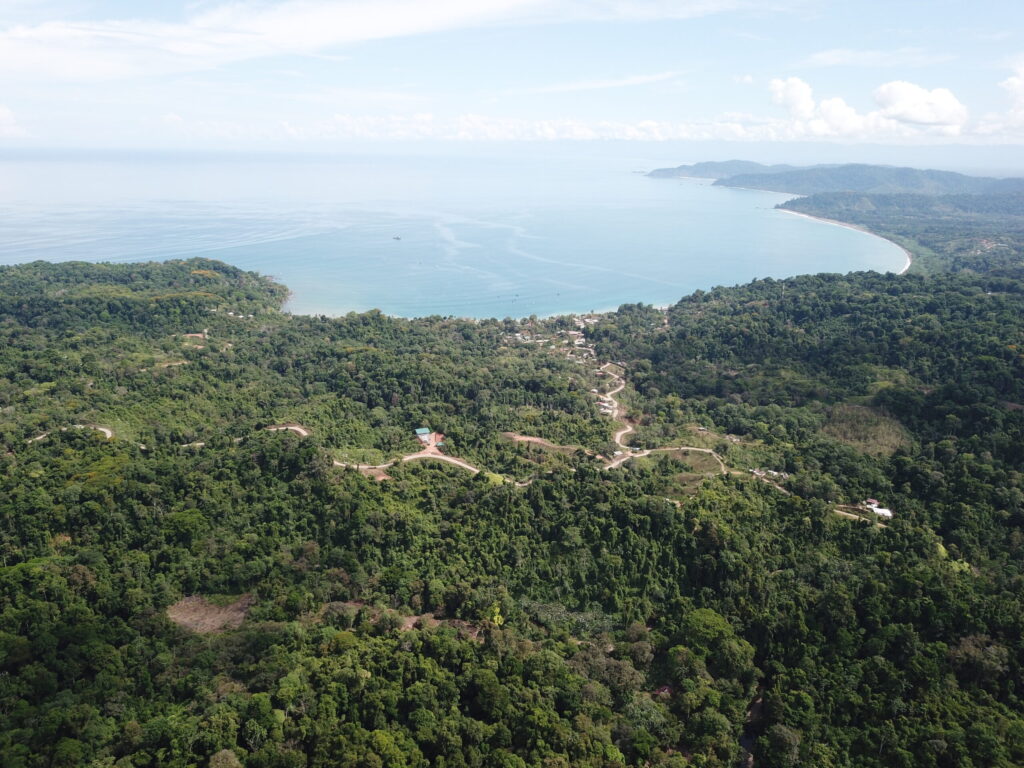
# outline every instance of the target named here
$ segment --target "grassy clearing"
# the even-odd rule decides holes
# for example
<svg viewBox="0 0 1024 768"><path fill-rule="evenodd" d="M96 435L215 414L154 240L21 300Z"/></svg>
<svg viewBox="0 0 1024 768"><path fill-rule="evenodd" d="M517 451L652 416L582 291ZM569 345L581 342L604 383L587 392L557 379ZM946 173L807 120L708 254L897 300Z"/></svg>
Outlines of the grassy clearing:
<svg viewBox="0 0 1024 768"><path fill-rule="evenodd" d="M336 449L332 451L333 458L341 462L350 464L373 465L378 465L386 463L389 459L382 451L376 449L366 448L346 448L344 449Z"/></svg>
<svg viewBox="0 0 1024 768"><path fill-rule="evenodd" d="M564 455L573 455L582 447L574 445L558 445L547 440L530 436L525 437L521 436L517 440L517 433L505 432L502 435L503 441L520 447L528 453L534 452L549 453L554 453Z"/></svg>
<svg viewBox="0 0 1024 768"><path fill-rule="evenodd" d="M832 408L822 432L830 437L845 443L864 453L871 455L890 455L900 448L909 446L911 441L908 433L899 421L876 409L858 405L842 404Z"/></svg>

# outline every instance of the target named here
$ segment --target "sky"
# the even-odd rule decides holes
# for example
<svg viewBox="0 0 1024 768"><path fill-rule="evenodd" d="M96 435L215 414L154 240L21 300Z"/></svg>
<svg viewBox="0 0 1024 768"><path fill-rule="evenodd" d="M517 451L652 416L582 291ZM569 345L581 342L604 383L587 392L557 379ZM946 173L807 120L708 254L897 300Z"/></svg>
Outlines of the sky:
<svg viewBox="0 0 1024 768"><path fill-rule="evenodd" d="M1024 3L1019 0L420 0L0 0L0 148L264 149L295 152L345 147L355 142L489 143L498 142L703 142L719 146L882 145L912 147L985 147L1018 152L1024 144Z"/></svg>

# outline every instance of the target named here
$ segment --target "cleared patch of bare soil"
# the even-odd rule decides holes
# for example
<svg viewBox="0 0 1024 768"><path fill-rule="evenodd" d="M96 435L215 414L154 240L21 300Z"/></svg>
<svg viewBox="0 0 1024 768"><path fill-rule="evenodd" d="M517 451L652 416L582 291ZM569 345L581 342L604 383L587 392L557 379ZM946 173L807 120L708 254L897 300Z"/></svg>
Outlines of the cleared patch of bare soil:
<svg viewBox="0 0 1024 768"><path fill-rule="evenodd" d="M216 605L199 596L189 596L168 607L167 612L168 618L177 625L194 632L202 634L216 633L239 628L256 599L247 593L234 602L227 605Z"/></svg>

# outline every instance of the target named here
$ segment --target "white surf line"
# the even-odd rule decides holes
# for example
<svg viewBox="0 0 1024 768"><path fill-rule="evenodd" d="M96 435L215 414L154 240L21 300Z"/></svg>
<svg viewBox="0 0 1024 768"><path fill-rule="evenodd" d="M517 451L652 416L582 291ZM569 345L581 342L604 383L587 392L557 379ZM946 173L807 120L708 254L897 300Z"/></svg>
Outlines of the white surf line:
<svg viewBox="0 0 1024 768"><path fill-rule="evenodd" d="M909 250L892 240L863 227L849 223L783 208L777 208L777 210L814 221L828 224L864 233L895 245L902 250L906 258L906 262L902 269L895 274L899 275L903 275L909 270L913 262L913 256Z"/></svg>
<svg viewBox="0 0 1024 768"><path fill-rule="evenodd" d="M594 272L607 273L619 276L624 276L657 284L661 286L670 286L682 289L687 288L683 284L666 280L661 276L652 276L626 271L619 266L613 267L606 267L584 262L566 261L540 256L513 245L508 245L508 252L527 260Z"/></svg>

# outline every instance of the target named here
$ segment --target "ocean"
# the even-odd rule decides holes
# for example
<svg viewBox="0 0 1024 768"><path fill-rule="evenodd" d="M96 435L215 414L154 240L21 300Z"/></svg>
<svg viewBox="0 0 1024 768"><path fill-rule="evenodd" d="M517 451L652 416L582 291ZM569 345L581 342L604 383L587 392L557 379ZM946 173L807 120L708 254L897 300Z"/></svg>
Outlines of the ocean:
<svg viewBox="0 0 1024 768"><path fill-rule="evenodd" d="M624 303L670 304L695 290L806 273L902 270L907 257L898 246L869 234L774 210L788 195L711 186L710 180L663 180L644 177L643 158L586 154L563 158L551 153L491 157L479 152L469 156L446 154L397 156L378 153L359 156L61 155L0 156L0 264L74 260L120 262L207 257L275 277L293 291L286 309L296 313L335 315L372 309L399 316L518 317L612 309Z"/></svg>

